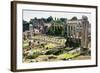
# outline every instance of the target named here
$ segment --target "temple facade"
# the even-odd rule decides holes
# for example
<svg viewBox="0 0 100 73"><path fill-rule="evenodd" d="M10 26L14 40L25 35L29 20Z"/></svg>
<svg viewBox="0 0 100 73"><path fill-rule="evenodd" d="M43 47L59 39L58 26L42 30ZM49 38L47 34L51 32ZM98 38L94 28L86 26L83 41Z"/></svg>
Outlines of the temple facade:
<svg viewBox="0 0 100 73"><path fill-rule="evenodd" d="M89 45L91 41L91 26L89 22L87 17L86 16L82 16L82 19L81 19L67 20L66 22L67 30L66 28L67 33L67 37L72 38L76 38L81 40L81 47L85 48L89 48L90 46Z"/></svg>

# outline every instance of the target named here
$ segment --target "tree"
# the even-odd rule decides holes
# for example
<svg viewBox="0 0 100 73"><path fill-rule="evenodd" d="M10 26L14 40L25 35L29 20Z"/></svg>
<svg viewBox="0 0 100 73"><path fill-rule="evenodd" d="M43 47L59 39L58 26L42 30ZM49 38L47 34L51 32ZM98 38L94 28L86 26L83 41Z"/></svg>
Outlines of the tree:
<svg viewBox="0 0 100 73"><path fill-rule="evenodd" d="M34 19L30 19L29 23L32 24L33 24Z"/></svg>
<svg viewBox="0 0 100 73"><path fill-rule="evenodd" d="M33 24L34 21L38 20L37 17L34 17L34 19L30 19L29 23L32 24Z"/></svg>
<svg viewBox="0 0 100 73"><path fill-rule="evenodd" d="M40 18L45 22L47 22L47 19L43 18Z"/></svg>
<svg viewBox="0 0 100 73"><path fill-rule="evenodd" d="M53 19L53 17L51 16L47 18L47 22L51 22Z"/></svg>
<svg viewBox="0 0 100 73"><path fill-rule="evenodd" d="M27 21L23 20L23 32L27 30L29 30L29 23Z"/></svg>
<svg viewBox="0 0 100 73"><path fill-rule="evenodd" d="M51 26L48 30L47 34L52 35L53 35L53 31Z"/></svg>
<svg viewBox="0 0 100 73"><path fill-rule="evenodd" d="M68 19L65 18L60 18L61 21L64 22Z"/></svg>
<svg viewBox="0 0 100 73"><path fill-rule="evenodd" d="M71 20L77 20L77 17L75 15L74 18L73 16Z"/></svg>

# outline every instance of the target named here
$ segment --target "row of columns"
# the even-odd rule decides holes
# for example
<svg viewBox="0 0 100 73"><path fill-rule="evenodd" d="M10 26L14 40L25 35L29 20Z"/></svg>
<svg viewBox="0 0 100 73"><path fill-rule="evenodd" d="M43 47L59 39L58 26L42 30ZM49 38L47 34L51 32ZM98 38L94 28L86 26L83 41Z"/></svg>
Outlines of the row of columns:
<svg viewBox="0 0 100 73"><path fill-rule="evenodd" d="M70 37L70 38L81 38L81 46L82 48L88 48L88 30L89 28L88 27L89 26L89 22L87 16L82 16L82 19L80 25L82 26L80 27L79 24L77 22L76 23L68 23L66 22L67 30L66 31L67 31L67 34L66 35L67 35L67 37ZM77 27L78 27L79 31L77 31ZM78 35L81 33L81 36ZM79 27L78 26L79 26ZM81 28L81 29L80 29Z"/></svg>

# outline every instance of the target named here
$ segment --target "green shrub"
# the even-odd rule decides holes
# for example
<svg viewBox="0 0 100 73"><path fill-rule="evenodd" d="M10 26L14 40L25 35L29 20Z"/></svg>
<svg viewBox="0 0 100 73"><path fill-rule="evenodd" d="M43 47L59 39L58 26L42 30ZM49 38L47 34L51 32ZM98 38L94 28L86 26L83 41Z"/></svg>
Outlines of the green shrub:
<svg viewBox="0 0 100 73"><path fill-rule="evenodd" d="M75 57L81 54L79 52L77 53L72 54L74 53L65 53L58 56L59 59L70 59Z"/></svg>
<svg viewBox="0 0 100 73"><path fill-rule="evenodd" d="M47 50L45 54L47 55L51 55L51 54L55 55L59 55L59 54L63 53L63 51L59 49L49 49L51 50Z"/></svg>
<svg viewBox="0 0 100 73"><path fill-rule="evenodd" d="M39 52L33 52L32 54L28 54L27 58L30 59L34 59L43 53Z"/></svg>

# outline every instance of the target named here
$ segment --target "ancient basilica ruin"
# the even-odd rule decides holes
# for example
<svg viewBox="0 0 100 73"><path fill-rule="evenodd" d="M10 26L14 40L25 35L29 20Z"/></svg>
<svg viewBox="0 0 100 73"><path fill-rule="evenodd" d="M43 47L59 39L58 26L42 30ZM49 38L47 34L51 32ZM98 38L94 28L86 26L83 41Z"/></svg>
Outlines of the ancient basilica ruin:
<svg viewBox="0 0 100 73"><path fill-rule="evenodd" d="M29 26L28 25L28 30L25 30L23 33L23 38L24 40L28 40L28 45L29 50L33 50L33 48L41 48L41 47L38 46L42 46L42 49L44 51L42 55L45 55L43 54L50 56L52 53L54 58L55 55L60 55L60 52L62 55L62 51L64 53L68 52L67 53L75 52L83 54L87 54L90 53L91 43L91 25L89 21L87 16L82 16L82 18L81 19L77 19L77 17L73 17L72 19L64 19L62 23L57 21L59 21L59 19L55 18L55 20L53 20L47 23L44 19L35 19L31 22L33 23L28 24ZM67 46L68 47L72 49L66 51ZM54 51L49 48L54 48L55 51ZM63 50L61 49L66 48ZM52 51L51 53L49 52Z"/></svg>

